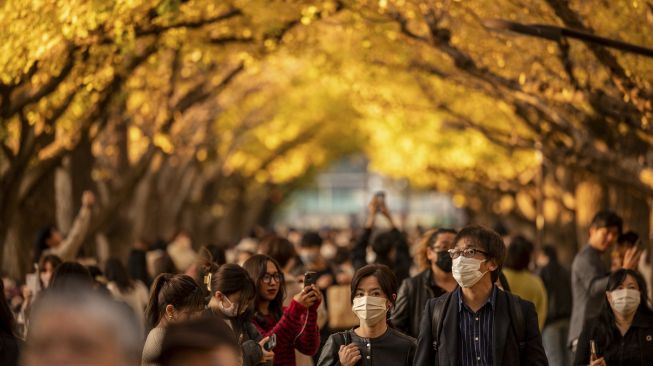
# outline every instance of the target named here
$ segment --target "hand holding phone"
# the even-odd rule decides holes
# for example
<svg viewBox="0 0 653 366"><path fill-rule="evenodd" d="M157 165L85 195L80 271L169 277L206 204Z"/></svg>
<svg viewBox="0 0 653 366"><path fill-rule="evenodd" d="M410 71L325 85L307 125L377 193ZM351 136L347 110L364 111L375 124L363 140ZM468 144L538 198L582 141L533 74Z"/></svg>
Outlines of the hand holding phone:
<svg viewBox="0 0 653 366"><path fill-rule="evenodd" d="M312 271L309 271L305 273L304 278L304 288L309 287L317 283L318 275L317 273Z"/></svg>
<svg viewBox="0 0 653 366"><path fill-rule="evenodd" d="M277 341L276 334L272 334L269 338L267 342L265 342L263 346L264 350L269 351L270 351L276 347Z"/></svg>

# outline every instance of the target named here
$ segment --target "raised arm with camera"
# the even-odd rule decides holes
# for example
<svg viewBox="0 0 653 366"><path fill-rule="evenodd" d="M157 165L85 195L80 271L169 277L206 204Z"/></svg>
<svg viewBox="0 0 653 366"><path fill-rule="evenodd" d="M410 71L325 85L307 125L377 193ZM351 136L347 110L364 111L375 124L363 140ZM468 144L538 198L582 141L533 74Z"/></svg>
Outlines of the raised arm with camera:
<svg viewBox="0 0 653 366"><path fill-rule="evenodd" d="M395 224L391 213L385 201L385 194L379 191L372 199L368 206L368 216L366 222L364 231L358 239L352 251L352 263L356 269L361 268L367 264L367 247L371 244L376 256L375 263L388 265L396 270L396 274L400 281L408 277L411 260L408 245L403 234L397 228ZM388 222L391 228L390 230L377 234L373 241L370 240L374 229L377 214L381 214Z"/></svg>

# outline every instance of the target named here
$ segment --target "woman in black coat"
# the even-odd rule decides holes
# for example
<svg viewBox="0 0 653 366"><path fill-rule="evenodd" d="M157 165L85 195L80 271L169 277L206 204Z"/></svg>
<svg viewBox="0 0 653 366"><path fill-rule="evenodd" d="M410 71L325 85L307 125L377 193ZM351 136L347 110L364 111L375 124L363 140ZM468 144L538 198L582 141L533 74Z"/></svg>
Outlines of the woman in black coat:
<svg viewBox="0 0 653 366"><path fill-rule="evenodd" d="M595 318L587 321L579 339L574 364L579 365L604 366L609 365L653 365L653 313L647 308L647 288L643 276L634 270L621 269L610 275L606 291L606 295L599 315ZM595 346L590 346L593 341Z"/></svg>

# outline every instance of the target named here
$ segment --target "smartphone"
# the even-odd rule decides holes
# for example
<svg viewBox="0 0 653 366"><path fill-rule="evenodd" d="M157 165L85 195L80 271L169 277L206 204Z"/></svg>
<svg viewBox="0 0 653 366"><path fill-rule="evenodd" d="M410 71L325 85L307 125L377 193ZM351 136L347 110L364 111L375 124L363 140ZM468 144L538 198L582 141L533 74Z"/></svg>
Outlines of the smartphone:
<svg viewBox="0 0 653 366"><path fill-rule="evenodd" d="M277 341L276 334L272 334L266 343L264 343L263 347L266 351L270 351L276 347Z"/></svg>
<svg viewBox="0 0 653 366"><path fill-rule="evenodd" d="M310 287L310 286L315 284L318 278L317 274L316 272L308 271L310 272L306 272L304 276L304 287Z"/></svg>
<svg viewBox="0 0 653 366"><path fill-rule="evenodd" d="M375 193L375 197L377 208L377 212L380 212L381 208L381 207L385 205L385 195L386 195L384 191L379 191Z"/></svg>
<svg viewBox="0 0 653 366"><path fill-rule="evenodd" d="M590 340L591 357L593 360L598 359L597 349L596 348L596 344L594 340Z"/></svg>

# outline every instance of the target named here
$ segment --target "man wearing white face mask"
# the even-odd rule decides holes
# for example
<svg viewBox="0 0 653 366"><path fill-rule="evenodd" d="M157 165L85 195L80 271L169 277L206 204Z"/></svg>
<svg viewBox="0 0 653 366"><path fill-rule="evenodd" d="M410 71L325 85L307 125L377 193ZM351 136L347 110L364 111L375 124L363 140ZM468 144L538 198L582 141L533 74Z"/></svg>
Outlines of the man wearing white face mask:
<svg viewBox="0 0 653 366"><path fill-rule="evenodd" d="M398 286L396 277L388 267L383 265L374 264L365 266L356 272L351 284L352 310L360 320L360 326L352 330L333 334L328 339L323 349L318 362L318 366L390 365L405 366L412 365L416 348L415 339L389 327L387 321L387 315L390 308L394 306Z"/></svg>
<svg viewBox="0 0 653 366"><path fill-rule="evenodd" d="M598 317L587 320L579 339L574 364L579 365L603 366L610 365L653 365L653 313L646 305L646 284L641 274L633 270L625 269L620 269L609 276L606 290ZM594 348L590 345L594 341Z"/></svg>
<svg viewBox="0 0 653 366"><path fill-rule="evenodd" d="M454 278L460 287L455 290L436 299L429 300L424 310L419 333L417 352L414 365L419 366L446 365L548 365L539 330L536 311L533 304L498 288L494 284L498 278L505 256L505 247L501 238L497 233L480 226L469 226L462 229L454 239L454 248L449 252L453 260L452 271Z"/></svg>

